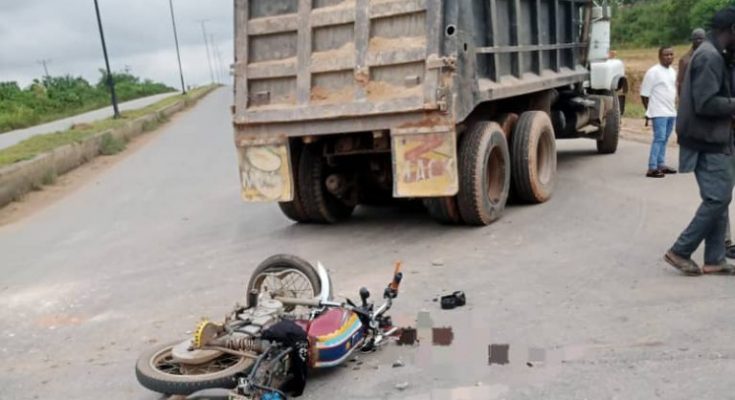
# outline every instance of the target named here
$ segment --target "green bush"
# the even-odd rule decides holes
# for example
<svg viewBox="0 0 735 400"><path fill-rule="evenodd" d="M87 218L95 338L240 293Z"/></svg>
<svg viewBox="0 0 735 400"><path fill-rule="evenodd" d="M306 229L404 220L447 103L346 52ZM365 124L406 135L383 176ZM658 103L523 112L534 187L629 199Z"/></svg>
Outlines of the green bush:
<svg viewBox="0 0 735 400"><path fill-rule="evenodd" d="M714 13L721 8L731 5L735 5L735 0L617 0L613 5L612 38L615 47L621 48L644 47L651 47L684 43L688 41L691 31L695 28L702 27L707 28Z"/></svg>
<svg viewBox="0 0 735 400"><path fill-rule="evenodd" d="M699 27L708 27L712 16L716 12L726 6L731 5L735 5L735 1L731 0L697 0L693 6L689 14L689 20L690 26Z"/></svg>

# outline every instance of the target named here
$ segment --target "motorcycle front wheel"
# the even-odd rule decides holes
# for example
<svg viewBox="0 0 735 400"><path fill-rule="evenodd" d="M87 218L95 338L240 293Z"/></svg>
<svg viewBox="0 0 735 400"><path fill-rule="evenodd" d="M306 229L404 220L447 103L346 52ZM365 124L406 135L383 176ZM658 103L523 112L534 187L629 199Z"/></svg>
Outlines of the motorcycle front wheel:
<svg viewBox="0 0 735 400"><path fill-rule="evenodd" d="M237 384L237 375L244 372L252 366L253 360L229 354L223 354L208 362L197 365L190 365L179 363L173 358L172 349L181 341L157 346L147 351L140 356L136 364L136 376L141 385L155 392L172 395L188 395L200 390L212 388L234 388Z"/></svg>

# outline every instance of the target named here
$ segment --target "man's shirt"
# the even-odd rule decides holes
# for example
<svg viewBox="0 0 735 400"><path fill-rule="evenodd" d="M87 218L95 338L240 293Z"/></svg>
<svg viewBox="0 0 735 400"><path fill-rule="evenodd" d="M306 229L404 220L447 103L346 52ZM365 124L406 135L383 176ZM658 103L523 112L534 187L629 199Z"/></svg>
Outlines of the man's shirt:
<svg viewBox="0 0 735 400"><path fill-rule="evenodd" d="M649 97L649 103L646 115L648 118L669 117L677 117L676 104L677 88L676 86L677 74L673 67L666 68L659 63L648 70L641 86L641 96Z"/></svg>

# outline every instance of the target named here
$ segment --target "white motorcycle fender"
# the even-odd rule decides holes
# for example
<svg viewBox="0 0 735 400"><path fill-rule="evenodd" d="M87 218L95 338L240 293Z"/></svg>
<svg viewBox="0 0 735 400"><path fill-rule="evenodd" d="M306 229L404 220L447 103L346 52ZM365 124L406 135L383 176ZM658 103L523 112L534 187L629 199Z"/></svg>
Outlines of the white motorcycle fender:
<svg viewBox="0 0 735 400"><path fill-rule="evenodd" d="M317 273L319 277L321 286L321 291L319 296L319 300L323 302L330 301L332 296L332 289L331 278L327 270L321 262L317 262Z"/></svg>

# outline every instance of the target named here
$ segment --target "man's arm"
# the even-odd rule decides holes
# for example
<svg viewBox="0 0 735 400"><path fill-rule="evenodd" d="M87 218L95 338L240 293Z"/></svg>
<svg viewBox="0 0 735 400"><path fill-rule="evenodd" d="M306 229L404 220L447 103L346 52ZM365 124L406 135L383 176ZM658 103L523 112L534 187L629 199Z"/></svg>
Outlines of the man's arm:
<svg viewBox="0 0 735 400"><path fill-rule="evenodd" d="M640 91L641 99L643 105L646 111L648 109L649 103L649 99L652 93L653 87L655 85L654 78L654 69L649 69L646 73L642 82Z"/></svg>
<svg viewBox="0 0 735 400"><path fill-rule="evenodd" d="M680 59L679 64L679 68L677 74L676 86L677 88L677 94L680 95L681 93L681 87L684 80L687 66L690 59L688 55L686 55Z"/></svg>
<svg viewBox="0 0 735 400"><path fill-rule="evenodd" d="M725 74L729 71L722 70L720 60L713 59L711 55L703 55L692 60L690 65L691 71L691 89L695 112L699 115L704 116L721 117L735 115L735 99L719 95L721 84L725 78Z"/></svg>

